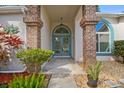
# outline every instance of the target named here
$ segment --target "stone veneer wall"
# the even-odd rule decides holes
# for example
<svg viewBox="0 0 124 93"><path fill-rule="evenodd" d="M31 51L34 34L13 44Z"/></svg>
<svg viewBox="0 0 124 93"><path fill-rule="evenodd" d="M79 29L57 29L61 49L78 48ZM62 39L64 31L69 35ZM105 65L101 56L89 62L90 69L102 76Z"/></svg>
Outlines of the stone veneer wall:
<svg viewBox="0 0 124 93"><path fill-rule="evenodd" d="M40 15L40 6L36 5L29 5L25 7L27 8L26 13L24 17L24 22L26 23L27 37L27 46L33 48L40 48L41 44L41 31L40 33L42 24L41 20Z"/></svg>
<svg viewBox="0 0 124 93"><path fill-rule="evenodd" d="M97 23L99 20L100 19L96 16L97 6L95 5L84 5L86 6L82 6L82 19L80 23L81 26L83 30L83 61L84 63L89 62L95 61L96 59L96 27L95 27Z"/></svg>

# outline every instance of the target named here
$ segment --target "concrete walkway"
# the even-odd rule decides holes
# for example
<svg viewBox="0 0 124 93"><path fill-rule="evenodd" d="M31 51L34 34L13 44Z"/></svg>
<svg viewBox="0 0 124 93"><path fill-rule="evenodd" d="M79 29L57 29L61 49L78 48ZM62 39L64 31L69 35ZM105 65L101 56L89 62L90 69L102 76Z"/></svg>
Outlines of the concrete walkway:
<svg viewBox="0 0 124 93"><path fill-rule="evenodd" d="M51 79L49 83L48 88L77 88L77 86L75 80L74 81L73 76L63 74L63 75L58 74L60 75L54 75L56 74L52 75Z"/></svg>
<svg viewBox="0 0 124 93"><path fill-rule="evenodd" d="M44 72L47 74L52 74L52 76L49 83L48 87L51 88L77 88L77 86L75 80L73 79L73 75L76 74L83 74L83 71L81 67L71 59L57 59L53 60L53 62L46 63L43 67Z"/></svg>
<svg viewBox="0 0 124 93"><path fill-rule="evenodd" d="M83 74L83 71L81 67L76 63L75 63L73 59L53 59L52 62L49 62L44 65L43 70L45 73L50 74L72 74L70 75L77 74Z"/></svg>

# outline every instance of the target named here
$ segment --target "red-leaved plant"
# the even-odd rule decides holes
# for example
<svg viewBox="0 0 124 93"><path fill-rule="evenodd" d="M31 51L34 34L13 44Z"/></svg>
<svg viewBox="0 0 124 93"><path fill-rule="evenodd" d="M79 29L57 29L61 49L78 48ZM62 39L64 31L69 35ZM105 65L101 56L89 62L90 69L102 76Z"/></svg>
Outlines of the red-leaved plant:
<svg viewBox="0 0 124 93"><path fill-rule="evenodd" d="M19 48L21 44L22 46L23 42L19 36L13 35L14 36L10 35L8 36L7 36L5 41L6 45L9 45L13 47L14 48Z"/></svg>
<svg viewBox="0 0 124 93"><path fill-rule="evenodd" d="M7 33L4 29L5 28L0 25L0 66L4 64L2 63L6 64L7 61L8 63L11 54L10 50L11 52L11 50L17 48L15 49L19 49L19 48L23 43L23 42L20 37L15 34L11 34Z"/></svg>

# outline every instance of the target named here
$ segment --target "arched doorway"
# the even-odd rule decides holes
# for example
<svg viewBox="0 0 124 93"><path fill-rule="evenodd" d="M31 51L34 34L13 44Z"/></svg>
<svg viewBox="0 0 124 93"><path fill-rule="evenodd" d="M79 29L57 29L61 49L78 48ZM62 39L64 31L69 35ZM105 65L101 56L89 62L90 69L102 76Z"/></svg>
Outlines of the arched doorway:
<svg viewBox="0 0 124 93"><path fill-rule="evenodd" d="M71 33L70 29L65 25L61 24L57 26L56 26L54 30L53 29L52 40L52 48L54 52L55 50L55 55L54 56L66 57L70 57L71 55Z"/></svg>

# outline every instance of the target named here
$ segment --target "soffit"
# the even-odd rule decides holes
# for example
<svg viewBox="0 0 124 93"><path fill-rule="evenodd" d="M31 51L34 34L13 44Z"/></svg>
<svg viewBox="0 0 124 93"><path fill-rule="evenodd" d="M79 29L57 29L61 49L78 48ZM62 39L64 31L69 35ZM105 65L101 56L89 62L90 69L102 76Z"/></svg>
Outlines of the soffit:
<svg viewBox="0 0 124 93"><path fill-rule="evenodd" d="M79 5L46 5L45 8L49 17L50 21L55 22L59 22L61 17L63 17L63 21L70 21L74 20L75 16L76 16L77 12L80 7Z"/></svg>

